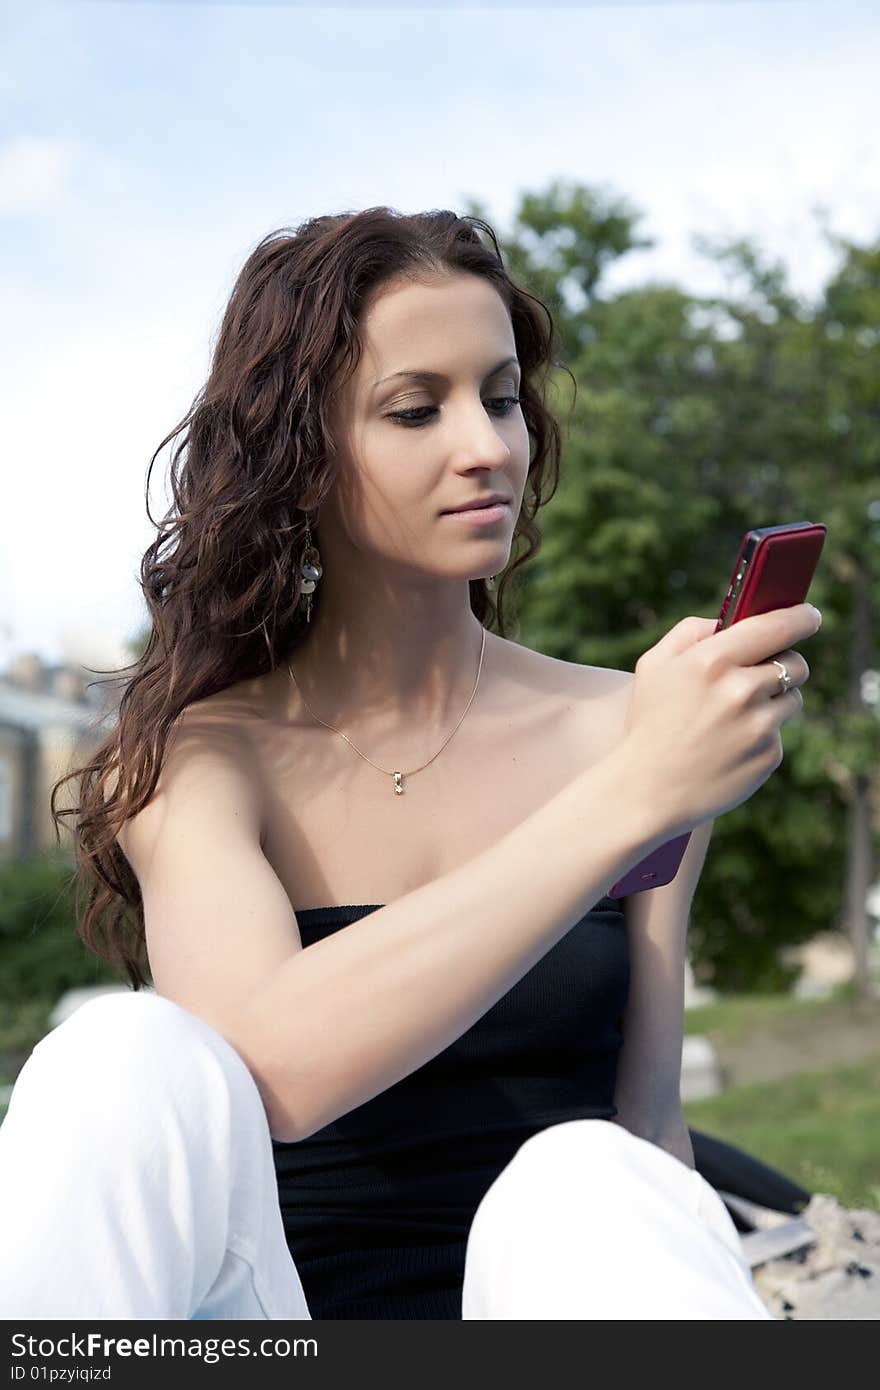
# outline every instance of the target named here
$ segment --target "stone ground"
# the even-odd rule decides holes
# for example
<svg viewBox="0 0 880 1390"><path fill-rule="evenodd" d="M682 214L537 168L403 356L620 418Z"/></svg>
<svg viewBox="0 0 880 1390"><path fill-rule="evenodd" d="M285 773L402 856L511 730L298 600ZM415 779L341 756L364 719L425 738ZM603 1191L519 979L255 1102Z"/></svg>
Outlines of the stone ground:
<svg viewBox="0 0 880 1390"><path fill-rule="evenodd" d="M831 1195L816 1193L801 1215L818 1235L814 1244L785 1257L767 1262L753 1270L754 1285L768 1310L779 1320L880 1320L880 1212L843 1208Z"/></svg>

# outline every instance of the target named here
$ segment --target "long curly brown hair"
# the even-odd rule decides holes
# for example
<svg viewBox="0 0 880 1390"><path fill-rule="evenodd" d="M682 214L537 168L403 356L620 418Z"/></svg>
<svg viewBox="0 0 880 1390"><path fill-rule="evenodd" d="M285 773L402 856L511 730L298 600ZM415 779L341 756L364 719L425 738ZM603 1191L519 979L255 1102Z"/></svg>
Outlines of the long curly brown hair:
<svg viewBox="0 0 880 1390"><path fill-rule="evenodd" d="M74 817L77 934L88 949L116 969L124 969L135 991L150 980L140 886L116 840L120 827L149 801L156 787L170 730L185 707L242 680L269 673L294 652L305 628L305 601L292 581L305 548L306 499L318 506L334 483L334 442L330 423L331 401L361 360L359 322L372 294L387 281L463 271L482 276L496 288L509 312L522 371L520 397L533 452L508 562L495 593L483 579L470 580L470 608L482 624L506 636L505 598L515 571L538 551L542 539L534 516L558 488L562 433L545 400L550 372L557 366L555 326L548 306L509 277L492 228L480 218L441 209L407 215L381 205L358 212L321 216L267 234L247 258L235 282L214 346L208 379L187 413L154 451L147 473L147 514L159 532L140 562L140 583L153 623L143 655L113 680L123 686L116 722L86 764L67 773L52 788L51 809L58 841L62 816ZM171 456L170 472L174 503L160 524L149 513L150 476L160 450L181 434ZM57 792L76 778L78 803L56 810Z"/></svg>

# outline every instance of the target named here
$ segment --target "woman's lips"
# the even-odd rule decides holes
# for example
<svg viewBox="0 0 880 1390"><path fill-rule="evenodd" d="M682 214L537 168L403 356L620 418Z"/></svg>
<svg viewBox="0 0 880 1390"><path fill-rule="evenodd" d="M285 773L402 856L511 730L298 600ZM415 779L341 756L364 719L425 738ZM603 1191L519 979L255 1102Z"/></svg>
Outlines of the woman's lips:
<svg viewBox="0 0 880 1390"><path fill-rule="evenodd" d="M490 525L504 519L510 511L510 506L506 503L499 503L486 507L465 509L441 514L447 517L463 520L472 525Z"/></svg>

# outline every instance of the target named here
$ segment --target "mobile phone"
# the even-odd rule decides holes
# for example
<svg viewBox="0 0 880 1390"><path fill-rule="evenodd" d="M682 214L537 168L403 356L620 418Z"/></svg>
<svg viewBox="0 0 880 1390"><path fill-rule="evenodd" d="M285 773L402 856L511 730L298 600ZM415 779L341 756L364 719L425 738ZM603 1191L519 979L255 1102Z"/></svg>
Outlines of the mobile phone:
<svg viewBox="0 0 880 1390"><path fill-rule="evenodd" d="M805 521L777 526L751 529L744 536L714 631L728 628L743 618L804 603L822 550L827 530L826 524ZM617 898L665 885L675 877L688 844L691 831L662 844L612 886L607 896Z"/></svg>

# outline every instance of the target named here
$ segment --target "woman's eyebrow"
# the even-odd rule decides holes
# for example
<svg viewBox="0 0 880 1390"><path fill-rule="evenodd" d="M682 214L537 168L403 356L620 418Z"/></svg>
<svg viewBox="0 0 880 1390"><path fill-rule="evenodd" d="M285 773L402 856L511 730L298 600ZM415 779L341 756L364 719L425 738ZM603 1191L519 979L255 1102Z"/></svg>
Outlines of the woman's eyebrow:
<svg viewBox="0 0 880 1390"><path fill-rule="evenodd" d="M376 381L373 387L374 391L384 383L400 378L408 378L427 381L436 381L445 382L449 379L442 373L425 369L404 369ZM509 365L519 365L517 356L510 356L497 363L485 376L484 381L490 378Z"/></svg>

